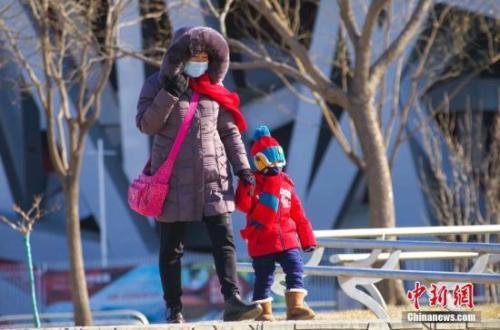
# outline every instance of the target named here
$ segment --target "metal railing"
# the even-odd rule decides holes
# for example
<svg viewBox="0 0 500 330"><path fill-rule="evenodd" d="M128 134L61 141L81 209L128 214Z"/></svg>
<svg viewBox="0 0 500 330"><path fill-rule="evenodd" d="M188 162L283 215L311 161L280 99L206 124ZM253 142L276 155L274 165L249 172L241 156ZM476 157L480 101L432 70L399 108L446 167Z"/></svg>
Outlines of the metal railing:
<svg viewBox="0 0 500 330"><path fill-rule="evenodd" d="M457 283L500 284L500 274L490 273L489 267L500 262L500 244L484 243L464 243L435 241L395 240L384 240L388 237L431 236L443 236L457 234L500 234L500 225L477 225L471 226L424 227L379 228L352 229L340 230L318 230L314 232L318 240L318 247L304 267L305 274L322 276L337 277L340 286L346 295L366 306L380 319L388 319L385 301L375 284L384 279L394 279L419 281L427 284L432 283L441 284L452 290ZM399 260L404 259L448 259L475 258L473 266L466 272L454 272L399 269ZM354 253L333 255L328 259L337 266L318 265L326 248L355 249L369 249L372 253ZM284 295L285 287L281 284L285 278L281 268L277 267L279 273L276 277L272 289L277 295ZM251 264L241 262L238 266L239 271L253 272ZM380 268L374 268L376 261L385 261ZM346 266L338 266L341 262ZM389 252L382 253L385 249ZM363 290L357 287L361 286Z"/></svg>
<svg viewBox="0 0 500 330"><path fill-rule="evenodd" d="M423 251L435 251L458 252L470 252L485 253L500 254L500 244L484 243L473 243L451 242L421 241L411 241L407 240L401 241L364 239L320 239L318 241L318 245L325 248L346 248L369 249L400 250Z"/></svg>
<svg viewBox="0 0 500 330"><path fill-rule="evenodd" d="M431 251L420 251L418 252L401 252L399 255L399 261L414 260L433 260L440 259L438 260L455 259L464 259L477 258L480 254L476 252L453 252ZM343 253L341 254L334 254L329 257L329 262L333 264L343 264L366 259L371 255L368 253ZM390 253L380 253L377 257L376 261L386 261L390 257Z"/></svg>
<svg viewBox="0 0 500 330"><path fill-rule="evenodd" d="M480 284L500 284L500 274L486 274L464 273L455 272L433 271L403 270L363 268L348 267L342 266L304 266L304 271L307 275L324 276L357 277L393 279L412 280L424 282L447 282L464 283L468 282ZM252 263L238 263L238 271L245 272L253 272ZM278 272L283 272L282 268L277 265L276 268Z"/></svg>
<svg viewBox="0 0 500 330"><path fill-rule="evenodd" d="M358 238L389 237L420 236L442 236L467 233L468 234L500 234L500 225L468 225L466 226L438 226L414 227L375 228L353 229L329 230L317 230L313 232L318 239L325 238Z"/></svg>

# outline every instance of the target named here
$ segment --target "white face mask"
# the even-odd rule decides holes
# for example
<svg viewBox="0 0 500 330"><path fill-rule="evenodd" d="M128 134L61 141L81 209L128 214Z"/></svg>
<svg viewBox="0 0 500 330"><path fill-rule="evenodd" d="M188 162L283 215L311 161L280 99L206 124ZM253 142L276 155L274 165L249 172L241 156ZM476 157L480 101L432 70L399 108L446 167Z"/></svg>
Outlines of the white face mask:
<svg viewBox="0 0 500 330"><path fill-rule="evenodd" d="M189 61L185 64L184 69L184 73L189 76L193 78L197 78L204 74L207 71L208 67L208 61L202 62L193 61Z"/></svg>

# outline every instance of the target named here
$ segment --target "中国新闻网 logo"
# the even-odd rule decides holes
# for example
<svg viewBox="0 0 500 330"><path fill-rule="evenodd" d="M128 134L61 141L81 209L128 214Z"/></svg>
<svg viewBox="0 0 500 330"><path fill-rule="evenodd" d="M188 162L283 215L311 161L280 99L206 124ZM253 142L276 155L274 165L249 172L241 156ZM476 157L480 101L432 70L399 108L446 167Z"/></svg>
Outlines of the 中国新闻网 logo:
<svg viewBox="0 0 500 330"><path fill-rule="evenodd" d="M433 307L438 306L445 308L451 304L456 307L466 307L470 309L474 308L473 288L473 284L471 283L460 285L456 284L453 290L449 290L445 285L438 285L432 282L429 288L417 281L413 290L408 290L407 295L408 299L413 302L414 307L418 310L420 309L419 299L424 293L428 292L429 300L429 306Z"/></svg>

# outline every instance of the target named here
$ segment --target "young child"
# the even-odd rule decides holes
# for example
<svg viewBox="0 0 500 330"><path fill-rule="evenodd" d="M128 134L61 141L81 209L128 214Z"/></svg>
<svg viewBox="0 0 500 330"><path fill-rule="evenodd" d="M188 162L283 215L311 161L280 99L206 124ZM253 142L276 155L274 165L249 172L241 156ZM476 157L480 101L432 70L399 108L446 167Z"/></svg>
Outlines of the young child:
<svg viewBox="0 0 500 330"><path fill-rule="evenodd" d="M269 129L265 126L260 126L255 132L251 152L256 170L254 174L256 181L255 186L239 182L236 194L236 207L247 215L246 227L240 233L247 242L249 254L252 258L252 262L255 273L255 281L253 297L254 302L262 305L263 312L256 320L269 321L274 320L272 312L271 286L273 282L276 261L281 265L286 275L286 292L287 320L302 320L315 318L315 314L310 308L304 305L304 298L308 292L304 289L303 278L303 263L300 251L300 246L304 251L311 252L317 244L311 226L306 216L299 199L295 192L292 180L282 170L286 163L283 149L279 144L270 134Z"/></svg>

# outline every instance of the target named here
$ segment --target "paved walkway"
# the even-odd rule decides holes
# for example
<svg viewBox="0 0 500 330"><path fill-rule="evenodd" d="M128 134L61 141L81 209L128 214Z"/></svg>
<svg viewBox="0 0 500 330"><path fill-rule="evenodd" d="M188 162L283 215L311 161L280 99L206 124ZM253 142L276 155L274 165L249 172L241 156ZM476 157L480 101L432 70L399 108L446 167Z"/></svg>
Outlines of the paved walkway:
<svg viewBox="0 0 500 330"><path fill-rule="evenodd" d="M346 321L328 320L319 320L317 321L301 321L251 322L226 322L214 321L210 322L188 323L180 325L154 324L146 326L113 326L85 328L85 330L89 329L118 330L139 329L178 330L344 330L348 329L357 330L388 330L386 329L399 330L444 329L472 329L477 330L481 329L488 330L500 330L500 320L485 320L479 323L460 324L444 323L433 325L431 327L416 323L403 323L399 320L394 320L390 321L390 328L386 324L380 321L374 320L361 321L361 320ZM82 328L53 328L58 330L77 329Z"/></svg>

